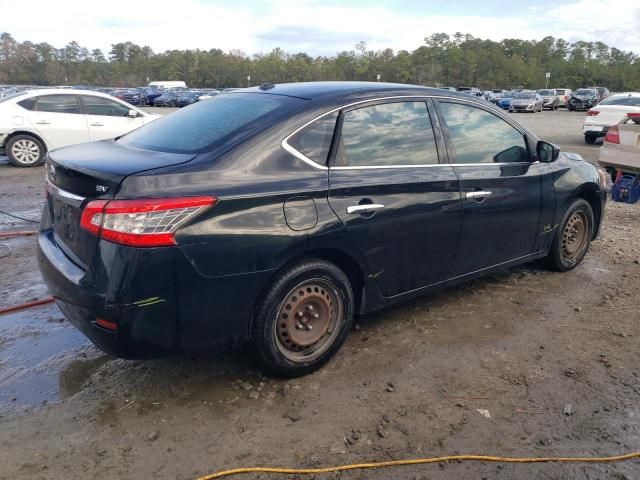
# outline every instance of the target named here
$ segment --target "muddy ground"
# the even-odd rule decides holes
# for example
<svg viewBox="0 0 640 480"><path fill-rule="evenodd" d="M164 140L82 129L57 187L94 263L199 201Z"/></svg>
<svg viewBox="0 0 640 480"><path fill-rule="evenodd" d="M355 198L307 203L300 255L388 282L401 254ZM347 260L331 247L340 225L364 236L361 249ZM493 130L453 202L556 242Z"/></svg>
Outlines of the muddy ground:
<svg viewBox="0 0 640 480"><path fill-rule="evenodd" d="M567 274L552 273L529 264L362 318L335 359L317 373L290 382L263 378L245 353L207 358L134 362L108 358L77 333L51 305L0 317L0 479L190 479L218 469L257 465L316 466L464 453L519 456L612 455L640 449L640 280L640 205L608 204L602 233L579 268ZM349 473L315 478L372 479L640 479L640 461L614 464L524 465L460 463ZM46 295L35 264L32 236L0 241L0 307ZM15 169L0 160L0 209L35 218L42 202L43 169ZM580 132L583 114L560 111L517 117L542 136L595 162L598 147L584 144ZM31 229L32 225L0 215L0 231ZM246 478L282 478L273 474Z"/></svg>

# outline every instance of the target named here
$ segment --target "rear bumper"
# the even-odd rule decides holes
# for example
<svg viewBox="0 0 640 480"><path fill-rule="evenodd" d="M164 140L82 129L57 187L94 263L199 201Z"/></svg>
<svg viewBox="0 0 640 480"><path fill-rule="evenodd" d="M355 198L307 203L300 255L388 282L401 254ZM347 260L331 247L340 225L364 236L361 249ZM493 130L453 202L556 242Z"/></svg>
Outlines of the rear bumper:
<svg viewBox="0 0 640 480"><path fill-rule="evenodd" d="M179 247L131 248L100 240L92 263L84 270L71 261L57 245L51 229L46 224L49 216L45 212L39 234L37 252L40 271L49 290L67 319L103 351L122 358L155 358L185 353L196 354L236 350L247 344L254 307L274 274L274 269L242 274L213 277L207 277L198 272ZM116 331L106 329L95 322L99 318L117 324Z"/></svg>
<svg viewBox="0 0 640 480"><path fill-rule="evenodd" d="M142 272L142 276L123 268L123 264L111 263L112 269L92 265L85 271L72 262L56 244L51 230L42 230L38 236L38 264L45 283L65 317L103 351L122 358L145 358L165 356L179 352L176 315L177 305L170 289L164 288L165 294L153 297L146 295L149 281L148 272ZM98 318L117 324L115 331L104 328L95 323ZM171 267L165 273L164 279L171 278L173 273ZM110 258L108 248L101 253ZM157 271L152 275L160 275Z"/></svg>
<svg viewBox="0 0 640 480"><path fill-rule="evenodd" d="M624 172L634 173L634 174L640 170L640 149L637 153L632 151L624 150L618 145L611 144L606 142L599 150L598 166L609 169L621 170Z"/></svg>
<svg viewBox="0 0 640 480"><path fill-rule="evenodd" d="M595 137L601 137L605 136L610 126L604 125L599 125L591 124L593 125L584 124L583 127L583 133Z"/></svg>

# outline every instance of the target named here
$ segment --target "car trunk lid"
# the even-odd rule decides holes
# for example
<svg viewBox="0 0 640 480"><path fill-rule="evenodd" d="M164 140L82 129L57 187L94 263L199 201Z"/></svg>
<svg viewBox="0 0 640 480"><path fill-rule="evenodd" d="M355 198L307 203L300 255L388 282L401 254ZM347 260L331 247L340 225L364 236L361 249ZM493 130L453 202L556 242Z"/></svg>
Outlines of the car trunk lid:
<svg viewBox="0 0 640 480"><path fill-rule="evenodd" d="M62 251L75 263L85 270L95 251L99 239L81 228L80 223L82 212L87 203L93 200L109 200L113 198L121 183L127 176L144 171L184 163L193 159L197 155L157 152L131 148L111 140L78 145L55 150L49 153L47 164L47 183L48 209L55 241Z"/></svg>

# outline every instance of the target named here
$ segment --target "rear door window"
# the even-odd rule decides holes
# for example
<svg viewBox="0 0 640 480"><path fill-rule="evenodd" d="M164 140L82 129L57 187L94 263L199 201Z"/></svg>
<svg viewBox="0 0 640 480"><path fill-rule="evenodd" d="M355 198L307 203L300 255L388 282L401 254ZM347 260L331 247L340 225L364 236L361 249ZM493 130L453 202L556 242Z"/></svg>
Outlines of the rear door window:
<svg viewBox="0 0 640 480"><path fill-rule="evenodd" d="M55 94L51 95L46 95L38 96L36 101L35 108L36 111L56 113L76 114L80 113L80 109L76 95L58 95Z"/></svg>
<svg viewBox="0 0 640 480"><path fill-rule="evenodd" d="M455 103L441 102L440 107L453 151L453 163L459 164L527 162L530 160L524 135L504 120L489 112L473 106Z"/></svg>
<svg viewBox="0 0 640 480"><path fill-rule="evenodd" d="M387 103L360 108L345 112L338 149L336 156L335 166L353 167L400 166L438 164L438 154L430 118L425 101Z"/></svg>

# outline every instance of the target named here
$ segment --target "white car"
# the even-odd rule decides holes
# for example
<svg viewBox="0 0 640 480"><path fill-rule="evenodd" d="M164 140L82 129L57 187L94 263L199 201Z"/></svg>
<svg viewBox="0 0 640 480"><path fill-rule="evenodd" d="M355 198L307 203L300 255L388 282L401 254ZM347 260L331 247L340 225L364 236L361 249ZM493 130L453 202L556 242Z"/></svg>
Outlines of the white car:
<svg viewBox="0 0 640 480"><path fill-rule="evenodd" d="M602 167L610 173L614 180L619 169L626 173L637 174L640 170L640 113L636 112L629 112L619 123L609 128L604 140L603 145L600 149L598 163Z"/></svg>
<svg viewBox="0 0 640 480"><path fill-rule="evenodd" d="M103 93L92 91L68 89L39 89L22 92L0 99L0 154L6 154L12 164L22 167L32 167L43 163L46 151L68 145L117 137L158 118L159 115L149 114L127 103Z"/></svg>
<svg viewBox="0 0 640 480"><path fill-rule="evenodd" d="M583 127L583 131L586 143L591 144L595 143L597 138L605 136L610 127L617 124L624 119L627 113L636 113L640 112L640 93L636 92L629 92L627 93L615 94L608 97L587 111Z"/></svg>

